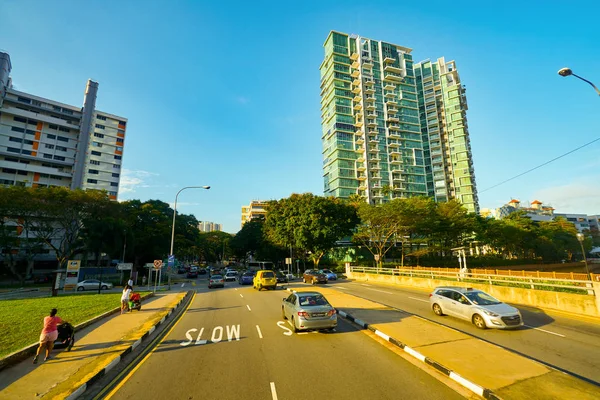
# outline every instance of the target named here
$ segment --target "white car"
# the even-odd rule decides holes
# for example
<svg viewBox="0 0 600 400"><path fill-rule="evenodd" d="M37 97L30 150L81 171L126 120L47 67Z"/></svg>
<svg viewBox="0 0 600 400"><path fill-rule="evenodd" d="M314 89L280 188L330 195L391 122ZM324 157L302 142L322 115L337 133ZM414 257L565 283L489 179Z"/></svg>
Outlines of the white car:
<svg viewBox="0 0 600 400"><path fill-rule="evenodd" d="M235 271L229 270L231 271L227 271L224 277L224 280L227 281L233 281L237 280L237 272Z"/></svg>
<svg viewBox="0 0 600 400"><path fill-rule="evenodd" d="M89 279L79 282L77 285L77 291L92 290L97 290L100 285L100 289L105 290L114 288L112 283L101 282L98 280L93 279Z"/></svg>

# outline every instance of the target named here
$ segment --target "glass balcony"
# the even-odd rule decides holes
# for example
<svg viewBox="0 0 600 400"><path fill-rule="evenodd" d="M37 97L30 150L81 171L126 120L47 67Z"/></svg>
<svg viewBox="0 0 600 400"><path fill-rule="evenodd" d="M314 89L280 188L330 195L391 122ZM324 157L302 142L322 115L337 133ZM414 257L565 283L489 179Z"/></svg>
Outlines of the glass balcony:
<svg viewBox="0 0 600 400"><path fill-rule="evenodd" d="M396 89L396 85L391 82L385 82L384 89L385 90L394 90Z"/></svg>
<svg viewBox="0 0 600 400"><path fill-rule="evenodd" d="M375 90L373 86L369 86L365 88L365 93L370 94L374 94L375 92Z"/></svg>
<svg viewBox="0 0 600 400"><path fill-rule="evenodd" d="M359 64L357 60L356 60L352 62L351 67L352 68L357 69L359 68Z"/></svg>
<svg viewBox="0 0 600 400"><path fill-rule="evenodd" d="M395 94L393 91L385 91L384 96L388 98L395 98L396 95Z"/></svg>
<svg viewBox="0 0 600 400"><path fill-rule="evenodd" d="M369 136L369 142L371 143L378 144L379 142L377 138L378 137L373 136Z"/></svg>
<svg viewBox="0 0 600 400"><path fill-rule="evenodd" d="M361 81L360 79L354 79L352 83L355 87L356 86L360 87Z"/></svg>
<svg viewBox="0 0 600 400"><path fill-rule="evenodd" d="M354 125L356 127L361 128L364 124L362 120L357 120Z"/></svg>
<svg viewBox="0 0 600 400"><path fill-rule="evenodd" d="M361 162L360 163L356 165L356 170L359 171L365 171L366 169L365 165ZM364 158L363 161L364 163Z"/></svg>
<svg viewBox="0 0 600 400"><path fill-rule="evenodd" d="M357 78L360 76L360 71L358 70L353 70L351 74L352 77Z"/></svg>
<svg viewBox="0 0 600 400"><path fill-rule="evenodd" d="M389 72L384 72L384 78L382 78L386 81L401 82L403 81L403 77L400 75L395 73Z"/></svg>
<svg viewBox="0 0 600 400"><path fill-rule="evenodd" d="M369 119L367 121L367 126L370 127L377 127L378 125L376 121L377 120Z"/></svg>
<svg viewBox="0 0 600 400"><path fill-rule="evenodd" d="M358 103L354 105L354 109L357 110L362 110L362 104L360 103Z"/></svg>
<svg viewBox="0 0 600 400"><path fill-rule="evenodd" d="M396 59L389 56L386 56L383 61L383 62L387 64L390 63L396 62Z"/></svg>
<svg viewBox="0 0 600 400"><path fill-rule="evenodd" d="M389 123L388 126L389 131L390 129L390 136L392 133L391 131L400 131L400 126L398 124L394 123Z"/></svg>
<svg viewBox="0 0 600 400"><path fill-rule="evenodd" d="M365 181L367 177L366 176L365 174L359 174L358 176L357 174L357 179L360 181Z"/></svg>
<svg viewBox="0 0 600 400"><path fill-rule="evenodd" d="M365 85L372 86L374 85L374 80L370 78L365 78L364 81Z"/></svg>
<svg viewBox="0 0 600 400"><path fill-rule="evenodd" d="M398 111L398 109L392 106L388 106L387 110L388 114L396 114Z"/></svg>
<svg viewBox="0 0 600 400"><path fill-rule="evenodd" d="M372 111L376 110L376 106L375 103L371 102L368 102L365 107L367 111Z"/></svg>
<svg viewBox="0 0 600 400"><path fill-rule="evenodd" d="M393 162L397 160L393 158L395 157L399 157L401 154L398 149L390 149L389 154L392 158L392 162ZM398 162L400 162L400 159L397 159Z"/></svg>
<svg viewBox="0 0 600 400"><path fill-rule="evenodd" d="M361 92L361 87L359 86L355 86L352 90L353 93L357 94Z"/></svg>
<svg viewBox="0 0 600 400"><path fill-rule="evenodd" d="M389 115L388 116L387 121L392 122L399 122L399 118L397 116Z"/></svg>
<svg viewBox="0 0 600 400"><path fill-rule="evenodd" d="M356 138L355 143L358 145L360 145L364 144L364 140L362 136L360 136ZM361 135L362 135L362 132L358 131ZM364 148L361 149L364 150Z"/></svg>
<svg viewBox="0 0 600 400"><path fill-rule="evenodd" d="M385 103L386 105L391 106L397 106L397 101L394 99L387 99Z"/></svg>
<svg viewBox="0 0 600 400"><path fill-rule="evenodd" d="M384 72L389 72L397 74L400 74L404 71L398 66L397 66L390 64L386 64L384 68Z"/></svg>
<svg viewBox="0 0 600 400"><path fill-rule="evenodd" d="M354 61L358 60L359 56L359 54L355 52L353 52L350 57L350 59Z"/></svg>

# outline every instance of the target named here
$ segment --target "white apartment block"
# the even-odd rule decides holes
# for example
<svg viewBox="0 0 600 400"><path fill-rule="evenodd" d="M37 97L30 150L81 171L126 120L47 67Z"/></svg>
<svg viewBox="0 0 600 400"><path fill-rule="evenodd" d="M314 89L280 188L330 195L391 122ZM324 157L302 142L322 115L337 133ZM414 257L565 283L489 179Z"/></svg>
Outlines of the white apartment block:
<svg viewBox="0 0 600 400"><path fill-rule="evenodd" d="M246 206L242 206L241 213L241 224L242 226L247 222L251 220L260 216L266 216L266 210L265 208L269 201L257 200L253 200L250 204Z"/></svg>
<svg viewBox="0 0 600 400"><path fill-rule="evenodd" d="M207 221L200 221L198 225L198 229L202 232L222 231L222 224L219 224Z"/></svg>
<svg viewBox="0 0 600 400"><path fill-rule="evenodd" d="M15 185L37 187L62 186L72 189L95 190L106 190L112 200L116 200L120 181L122 160L127 122L126 118L95 110L98 83L90 80L87 83L82 107L72 106L16 90L12 87L10 75L12 66L9 54L0 52L0 185Z"/></svg>

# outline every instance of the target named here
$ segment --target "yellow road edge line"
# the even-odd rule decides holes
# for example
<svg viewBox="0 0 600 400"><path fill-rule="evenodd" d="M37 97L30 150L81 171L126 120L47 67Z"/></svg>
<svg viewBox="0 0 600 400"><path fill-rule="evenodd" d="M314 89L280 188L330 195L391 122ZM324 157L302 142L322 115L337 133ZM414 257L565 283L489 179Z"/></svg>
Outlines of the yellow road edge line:
<svg viewBox="0 0 600 400"><path fill-rule="evenodd" d="M107 400L111 398L123 386L140 367L154 352L160 345L166 337L168 337L173 330L181 320L183 318L179 318L173 325L169 330L163 337L143 359L121 380L105 398ZM183 313L187 311L194 300L196 293L194 293L192 298L186 307L183 311L181 317L183 317ZM123 373L122 371L115 379L120 379ZM94 398L98 398L103 394L101 393Z"/></svg>

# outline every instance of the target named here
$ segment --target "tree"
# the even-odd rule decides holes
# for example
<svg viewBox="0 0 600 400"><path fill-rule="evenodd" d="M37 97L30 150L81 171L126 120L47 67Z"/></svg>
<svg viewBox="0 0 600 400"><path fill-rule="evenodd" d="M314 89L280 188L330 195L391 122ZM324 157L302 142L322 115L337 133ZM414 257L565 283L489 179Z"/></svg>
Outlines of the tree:
<svg viewBox="0 0 600 400"><path fill-rule="evenodd" d="M399 199L395 199L391 201L379 205L361 204L358 209L358 213L361 223L353 237L353 240L365 246L373 255L380 266L385 255L396 243L395 239L399 232L400 218L398 211Z"/></svg>
<svg viewBox="0 0 600 400"><path fill-rule="evenodd" d="M264 227L266 236L272 243L284 247L292 245L302 254L308 254L314 265L318 265L325 252L331 249L338 240L351 235L353 230L359 222L356 208L337 198L316 196L310 193L294 194L287 198L269 203Z"/></svg>

